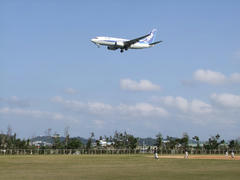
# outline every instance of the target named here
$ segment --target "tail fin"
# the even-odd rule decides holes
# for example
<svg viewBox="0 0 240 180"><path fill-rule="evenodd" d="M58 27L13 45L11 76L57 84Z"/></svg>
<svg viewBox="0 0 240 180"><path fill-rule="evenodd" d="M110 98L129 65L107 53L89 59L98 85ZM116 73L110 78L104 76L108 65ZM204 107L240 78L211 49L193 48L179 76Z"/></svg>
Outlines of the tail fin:
<svg viewBox="0 0 240 180"><path fill-rule="evenodd" d="M145 38L141 40L141 41L145 42L149 44L154 42L154 39L157 31L158 30L154 29L150 32L149 36L148 36Z"/></svg>

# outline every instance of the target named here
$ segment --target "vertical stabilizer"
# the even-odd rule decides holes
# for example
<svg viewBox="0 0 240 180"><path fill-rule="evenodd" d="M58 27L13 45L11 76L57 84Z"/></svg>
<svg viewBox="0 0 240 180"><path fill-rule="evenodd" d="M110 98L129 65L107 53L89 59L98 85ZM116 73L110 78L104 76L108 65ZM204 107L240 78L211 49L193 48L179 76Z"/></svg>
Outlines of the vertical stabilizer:
<svg viewBox="0 0 240 180"><path fill-rule="evenodd" d="M149 36L148 36L145 38L140 41L150 44L153 43L156 35L157 30L155 29L154 29L150 32Z"/></svg>

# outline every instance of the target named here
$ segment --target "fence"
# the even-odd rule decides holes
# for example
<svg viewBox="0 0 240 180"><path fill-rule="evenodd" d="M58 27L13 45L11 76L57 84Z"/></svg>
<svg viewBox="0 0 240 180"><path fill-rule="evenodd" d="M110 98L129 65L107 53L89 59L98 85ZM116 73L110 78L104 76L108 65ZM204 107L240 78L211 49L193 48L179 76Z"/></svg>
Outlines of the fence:
<svg viewBox="0 0 240 180"><path fill-rule="evenodd" d="M139 149L132 150L130 149L4 149L0 150L0 155L55 155L53 154L60 155L71 155L76 154L74 155L93 154L98 155L105 154L110 154L108 155L115 154L152 154L153 152L151 149L150 151ZM226 150L193 150L189 151L189 154L196 154L200 155L202 154L206 155L207 154L211 155L212 154L217 155L221 155L225 154ZM184 150L159 150L159 154L162 155L171 155L184 154ZM240 154L240 153L239 149L238 151L234 151L236 155L237 154Z"/></svg>
<svg viewBox="0 0 240 180"><path fill-rule="evenodd" d="M210 154L217 155L221 155L226 153L226 150L205 150L207 149L195 150L196 149L188 151L190 153L188 154L197 155L212 155ZM186 152L183 150L159 150L158 152L159 154L163 154L164 156L164 154L171 155L183 154ZM240 151L238 150L236 151L235 149L234 152L236 154L240 154ZM228 150L228 152L231 152L231 150Z"/></svg>
<svg viewBox="0 0 240 180"><path fill-rule="evenodd" d="M90 150L84 149L5 149L7 150L2 150L0 151L0 155L47 155L54 154L58 155L63 154L61 155L74 154L78 155L85 154L139 154L140 152L140 150L121 149L110 149L106 150L102 149L88 149Z"/></svg>

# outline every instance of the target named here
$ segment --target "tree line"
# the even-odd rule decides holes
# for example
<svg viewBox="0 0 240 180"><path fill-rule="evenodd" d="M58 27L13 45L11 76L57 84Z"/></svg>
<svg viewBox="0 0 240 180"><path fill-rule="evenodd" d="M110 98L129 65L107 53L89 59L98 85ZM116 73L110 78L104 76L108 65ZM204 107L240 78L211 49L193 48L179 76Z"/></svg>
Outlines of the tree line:
<svg viewBox="0 0 240 180"><path fill-rule="evenodd" d="M182 137L180 138L173 137L167 136L165 140L164 141L161 133L160 133L156 135L156 146L161 150L188 150L192 149L199 150L240 150L240 144L239 140L236 139L236 140L233 139L227 142L223 139L221 139L219 134L214 135L216 136L211 136L208 140L204 142L200 142L200 138L198 136L194 136L190 139L189 135L187 133L183 133ZM189 144L190 140L192 140L192 142L195 142L195 146Z"/></svg>
<svg viewBox="0 0 240 180"><path fill-rule="evenodd" d="M163 138L162 134L158 133L155 138L139 138L132 135L126 132L121 132L115 131L112 136L101 136L98 138L96 138L94 132L90 133L90 137L86 140L82 139L78 137L70 137L69 128L65 128L63 137L56 133L52 134L50 128L45 131L44 141L49 142L49 144L40 144L37 146L33 142L34 138L32 139L25 139L17 138L16 132L14 134L11 128L12 127L8 127L6 133L0 133L0 149L34 149L38 148L43 149L103 149L130 149L132 150L147 147L149 151L153 146L158 148L158 150L188 150L192 149L199 150L228 150L226 149L235 150L240 150L240 144L238 140L233 139L227 142L221 138L219 134L209 137L208 141L201 142L199 136L193 136L191 139L187 133L183 133L182 137L176 137L166 136L166 138ZM194 142L194 146L188 142ZM147 142L151 142L149 146L149 143L145 144Z"/></svg>

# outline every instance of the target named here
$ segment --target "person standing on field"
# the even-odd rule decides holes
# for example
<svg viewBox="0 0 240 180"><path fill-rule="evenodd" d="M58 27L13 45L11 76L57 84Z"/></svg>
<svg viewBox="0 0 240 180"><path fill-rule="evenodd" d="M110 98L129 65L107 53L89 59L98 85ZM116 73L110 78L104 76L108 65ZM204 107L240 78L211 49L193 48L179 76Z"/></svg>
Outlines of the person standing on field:
<svg viewBox="0 0 240 180"><path fill-rule="evenodd" d="M228 150L226 150L225 157L228 157L229 153L228 155Z"/></svg>
<svg viewBox="0 0 240 180"><path fill-rule="evenodd" d="M231 157L234 158L235 158L235 155L233 150L231 153Z"/></svg>
<svg viewBox="0 0 240 180"><path fill-rule="evenodd" d="M185 149L185 154L184 158L187 159L189 154L188 153L187 149L186 151Z"/></svg>
<svg viewBox="0 0 240 180"><path fill-rule="evenodd" d="M154 148L154 157L155 159L159 159L158 155L157 148Z"/></svg>

